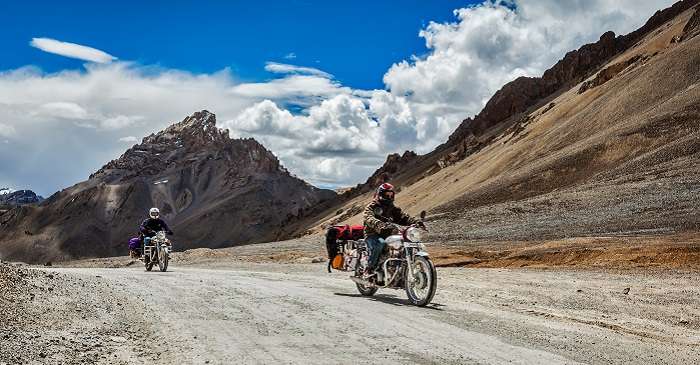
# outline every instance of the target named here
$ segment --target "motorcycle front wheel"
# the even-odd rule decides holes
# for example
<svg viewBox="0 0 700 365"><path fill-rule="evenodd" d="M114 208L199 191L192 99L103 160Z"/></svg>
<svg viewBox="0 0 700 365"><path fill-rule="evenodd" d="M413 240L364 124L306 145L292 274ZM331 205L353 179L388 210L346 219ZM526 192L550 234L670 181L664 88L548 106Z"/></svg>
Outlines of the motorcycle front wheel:
<svg viewBox="0 0 700 365"><path fill-rule="evenodd" d="M168 254L166 249L160 248L158 252L158 265L161 272L163 272L167 271L169 258Z"/></svg>
<svg viewBox="0 0 700 365"><path fill-rule="evenodd" d="M405 270L406 274L405 283L405 290L409 300L413 305L420 306L425 306L431 302L436 291L437 283L437 273L434 265L429 258L421 256L416 256L413 265L413 273L414 277L413 280L409 280L409 271Z"/></svg>

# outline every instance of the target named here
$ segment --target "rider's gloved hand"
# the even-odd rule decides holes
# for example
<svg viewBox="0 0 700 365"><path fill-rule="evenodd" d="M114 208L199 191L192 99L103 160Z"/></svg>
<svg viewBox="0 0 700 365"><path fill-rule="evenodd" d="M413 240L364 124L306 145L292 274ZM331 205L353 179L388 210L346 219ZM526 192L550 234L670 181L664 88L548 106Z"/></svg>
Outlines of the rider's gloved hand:
<svg viewBox="0 0 700 365"><path fill-rule="evenodd" d="M383 225L382 231L386 232L391 235L398 234L399 232L399 230L397 226L392 223L387 223Z"/></svg>

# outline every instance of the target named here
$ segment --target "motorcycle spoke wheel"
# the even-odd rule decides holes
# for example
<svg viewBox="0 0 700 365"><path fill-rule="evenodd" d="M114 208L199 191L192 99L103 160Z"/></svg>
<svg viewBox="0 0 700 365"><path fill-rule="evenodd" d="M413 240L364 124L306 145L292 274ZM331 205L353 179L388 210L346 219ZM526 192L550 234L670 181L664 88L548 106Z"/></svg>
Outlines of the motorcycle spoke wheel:
<svg viewBox="0 0 700 365"><path fill-rule="evenodd" d="M167 253L164 249L160 249L158 255L158 262L159 268L161 272L165 272L167 270L168 262L168 258Z"/></svg>
<svg viewBox="0 0 700 365"><path fill-rule="evenodd" d="M408 298L414 305L423 306L429 304L435 294L437 283L437 273L435 268L431 261L424 257L416 257L413 268L413 281L406 277L405 287ZM408 270L406 270L406 275L408 276Z"/></svg>

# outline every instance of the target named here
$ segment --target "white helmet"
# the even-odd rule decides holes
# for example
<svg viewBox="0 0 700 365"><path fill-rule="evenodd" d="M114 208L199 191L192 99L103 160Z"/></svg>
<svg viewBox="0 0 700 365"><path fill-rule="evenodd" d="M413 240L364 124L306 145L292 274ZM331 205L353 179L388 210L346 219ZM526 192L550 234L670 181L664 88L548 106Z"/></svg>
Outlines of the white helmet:
<svg viewBox="0 0 700 365"><path fill-rule="evenodd" d="M160 213L159 209L154 207L149 210L149 216L154 219L158 218L160 214Z"/></svg>

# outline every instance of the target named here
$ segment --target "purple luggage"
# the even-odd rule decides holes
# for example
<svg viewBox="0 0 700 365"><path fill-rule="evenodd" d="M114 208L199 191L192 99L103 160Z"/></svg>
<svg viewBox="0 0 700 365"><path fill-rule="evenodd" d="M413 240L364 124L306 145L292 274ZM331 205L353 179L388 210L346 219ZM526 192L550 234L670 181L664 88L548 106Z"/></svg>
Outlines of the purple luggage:
<svg viewBox="0 0 700 365"><path fill-rule="evenodd" d="M129 249L135 251L140 249L141 245L140 238L138 237L134 237L129 240Z"/></svg>

